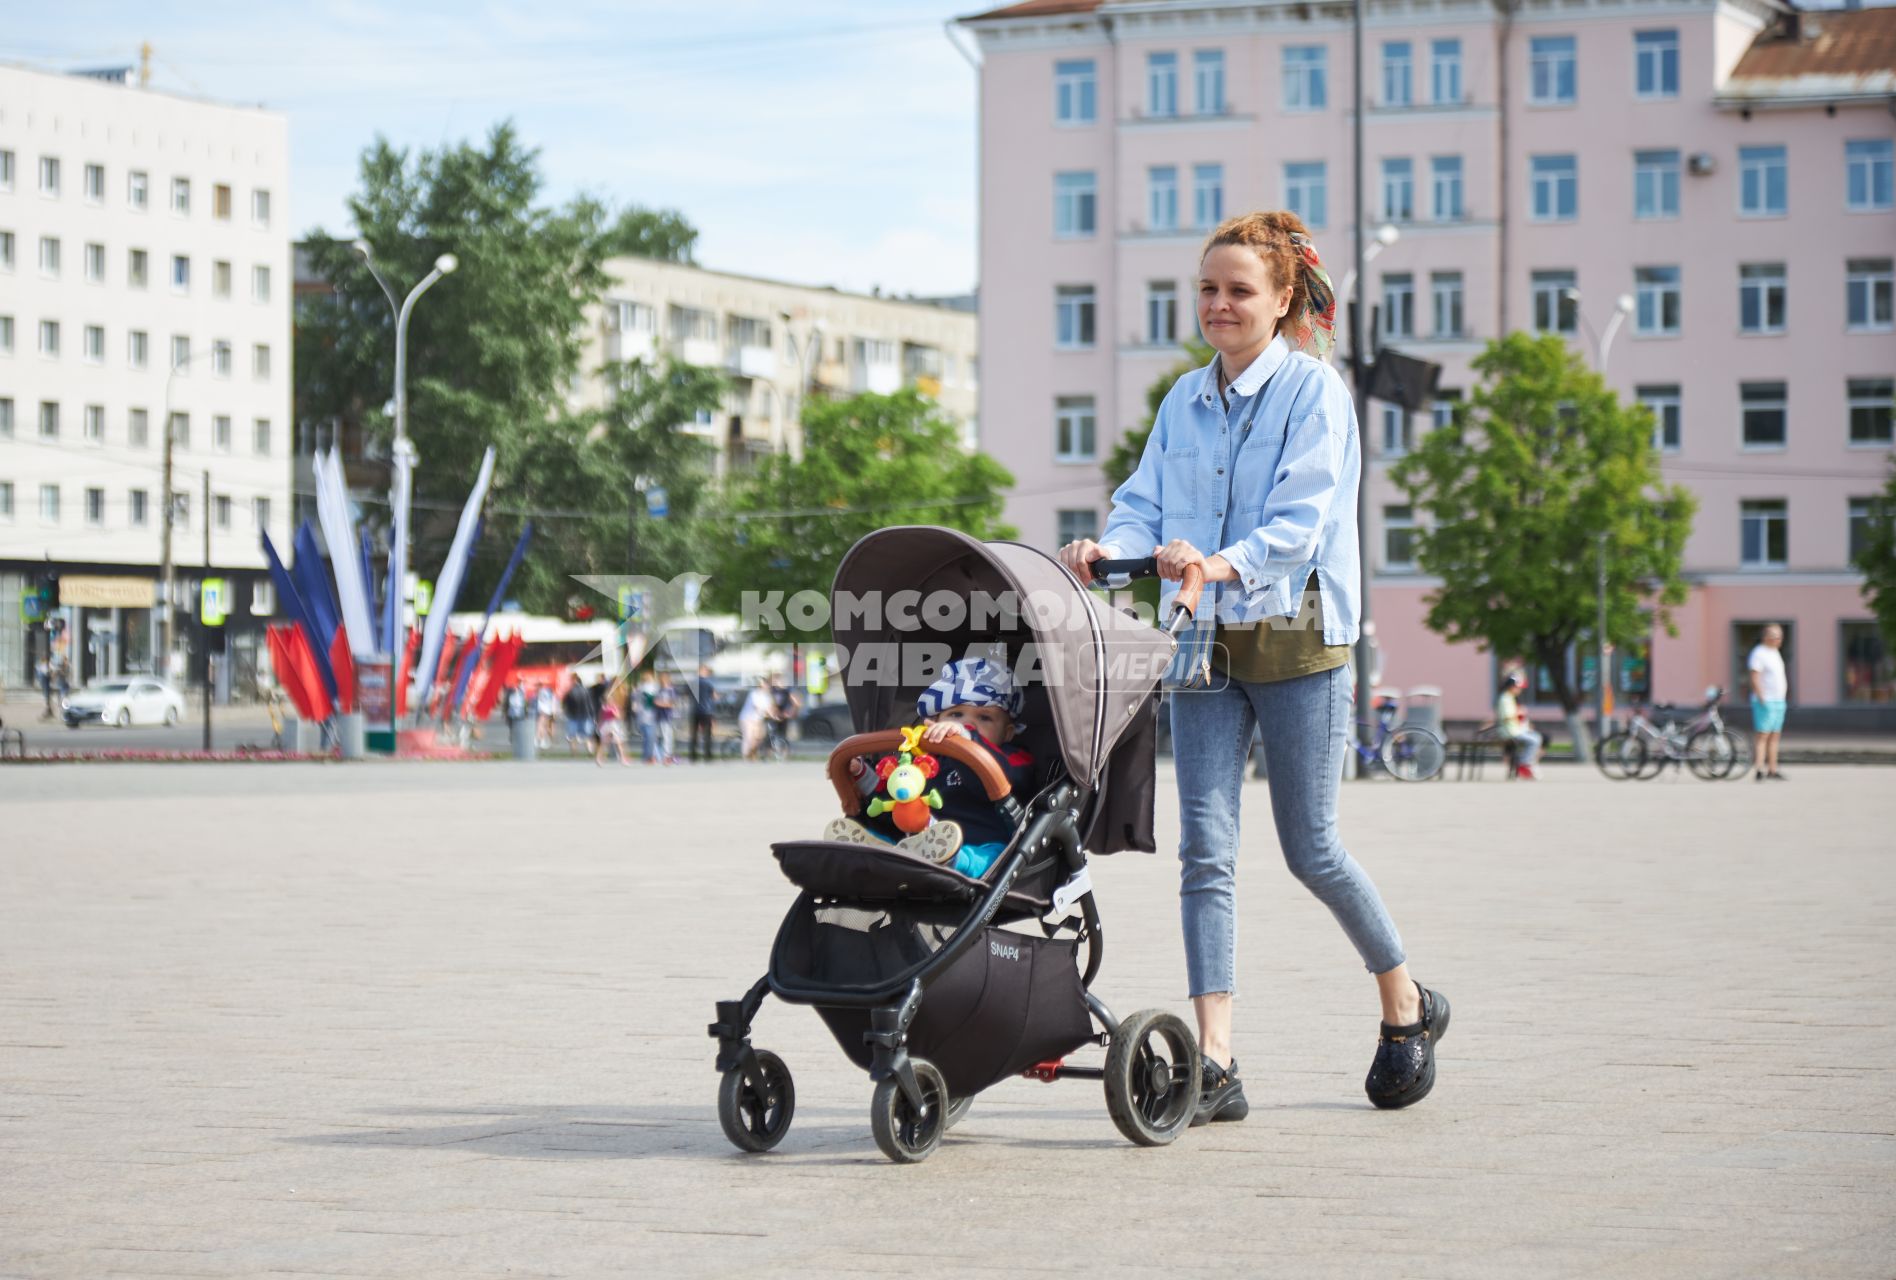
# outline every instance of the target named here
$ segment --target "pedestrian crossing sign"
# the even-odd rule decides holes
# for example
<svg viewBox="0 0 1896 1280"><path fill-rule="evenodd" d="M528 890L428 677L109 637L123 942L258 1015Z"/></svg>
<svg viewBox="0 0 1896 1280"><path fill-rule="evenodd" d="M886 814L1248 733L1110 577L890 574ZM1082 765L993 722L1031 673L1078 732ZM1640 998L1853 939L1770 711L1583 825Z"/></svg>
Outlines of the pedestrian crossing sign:
<svg viewBox="0 0 1896 1280"><path fill-rule="evenodd" d="M201 583L200 615L203 624L208 627L223 626L230 611L230 585L228 579L208 578Z"/></svg>

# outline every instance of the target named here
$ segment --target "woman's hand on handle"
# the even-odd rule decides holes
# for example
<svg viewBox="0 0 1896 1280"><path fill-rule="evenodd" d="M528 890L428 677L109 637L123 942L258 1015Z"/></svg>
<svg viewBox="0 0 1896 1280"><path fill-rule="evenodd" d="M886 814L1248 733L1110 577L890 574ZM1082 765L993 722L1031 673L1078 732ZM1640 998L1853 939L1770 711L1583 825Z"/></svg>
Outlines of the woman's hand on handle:
<svg viewBox="0 0 1896 1280"><path fill-rule="evenodd" d="M1108 551L1091 539L1080 539L1067 544L1058 551L1058 558L1063 565L1078 578L1083 585L1090 585L1094 580L1091 565L1095 561L1110 558Z"/></svg>
<svg viewBox="0 0 1896 1280"><path fill-rule="evenodd" d="M1176 581L1181 579L1187 567L1194 564L1199 566L1206 582L1211 583L1236 580L1237 575L1232 566L1220 555L1205 556L1190 543L1182 539L1176 539L1169 543L1153 549L1153 554L1157 560L1159 577L1165 580Z"/></svg>

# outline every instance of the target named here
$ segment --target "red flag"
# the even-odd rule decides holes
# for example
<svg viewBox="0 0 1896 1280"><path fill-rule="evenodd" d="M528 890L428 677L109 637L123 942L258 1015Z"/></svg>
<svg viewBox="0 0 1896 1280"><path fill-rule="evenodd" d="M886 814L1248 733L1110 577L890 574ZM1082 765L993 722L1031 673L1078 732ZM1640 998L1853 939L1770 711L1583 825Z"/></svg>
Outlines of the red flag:
<svg viewBox="0 0 1896 1280"><path fill-rule="evenodd" d="M490 649L490 658L486 665L487 677L477 700L473 700L474 711L471 718L476 721L483 721L488 718L512 674L524 643L517 632L505 640L500 641Z"/></svg>
<svg viewBox="0 0 1896 1280"><path fill-rule="evenodd" d="M411 675L416 664L418 651L421 641L421 631L411 627L407 632L403 653L395 674L396 684L395 698L398 718L406 717L408 709L408 694Z"/></svg>
<svg viewBox="0 0 1896 1280"><path fill-rule="evenodd" d="M333 638L329 652L330 661L338 686L338 709L345 714L355 709L355 675L345 629L339 627Z"/></svg>
<svg viewBox="0 0 1896 1280"><path fill-rule="evenodd" d="M313 709L309 703L307 691L294 669L288 646L287 633L291 627L278 624L266 626L266 638L276 679L293 705L300 719L309 720L313 718Z"/></svg>
<svg viewBox="0 0 1896 1280"><path fill-rule="evenodd" d="M328 719L332 712L326 686L319 673L314 655L307 636L300 624L292 624L285 639L285 646L290 668L303 685L310 712L308 719L315 721Z"/></svg>

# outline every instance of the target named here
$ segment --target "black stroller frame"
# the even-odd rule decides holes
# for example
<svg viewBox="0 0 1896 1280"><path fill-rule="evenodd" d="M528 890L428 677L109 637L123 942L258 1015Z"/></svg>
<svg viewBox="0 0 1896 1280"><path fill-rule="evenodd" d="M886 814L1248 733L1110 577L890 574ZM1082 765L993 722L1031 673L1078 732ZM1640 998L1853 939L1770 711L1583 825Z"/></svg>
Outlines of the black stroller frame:
<svg viewBox="0 0 1896 1280"><path fill-rule="evenodd" d="M995 864L978 881L890 846L807 840L779 843L773 851L801 892L779 927L768 971L738 1000L719 1000L709 1034L718 1041L719 1117L726 1136L743 1151L767 1151L783 1140L795 1112L795 1083L780 1057L752 1045L751 1028L767 995L817 1009L847 1055L866 1069L873 1085L871 1131L885 1156L905 1164L928 1158L982 1089L1010 1076L1103 1081L1110 1116L1125 1136L1145 1147L1168 1144L1191 1123L1199 1091L1199 1056L1193 1032L1175 1014L1154 1008L1120 1021L1092 988L1103 961L1103 928L1084 849L1102 800L1058 767L1024 807L986 752L958 738L930 748L973 769L1016 832ZM856 795L846 762L893 747L899 729L856 734L836 747L830 773L847 813ZM1091 1044L1108 1050L1104 1066L1068 1064L1065 1055ZM908 529L871 535L931 533L983 547L951 531ZM1124 572L1151 572L1148 560L1110 566ZM1037 921L1042 938L1003 926ZM1173 633L1191 611L1186 602L1173 622Z"/></svg>

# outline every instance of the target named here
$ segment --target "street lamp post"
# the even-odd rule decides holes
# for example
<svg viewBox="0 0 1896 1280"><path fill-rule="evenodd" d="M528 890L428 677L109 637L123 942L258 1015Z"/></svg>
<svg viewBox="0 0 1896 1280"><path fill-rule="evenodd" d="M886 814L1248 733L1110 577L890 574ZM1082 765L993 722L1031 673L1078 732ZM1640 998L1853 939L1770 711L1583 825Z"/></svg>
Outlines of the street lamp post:
<svg viewBox="0 0 1896 1280"><path fill-rule="evenodd" d="M395 438L392 448L394 471L391 487L392 531L390 563L386 588L386 629L392 652L400 649L399 632L405 620L403 602L408 561L412 473L418 457L406 430L407 399L405 386L407 326L416 300L442 277L454 271L459 261L451 252L440 255L429 273L397 304L394 291L375 265L368 242L360 237L351 245L385 294L396 317L394 390ZM390 698L390 729L394 730L396 699ZM331 548L332 556L346 552ZM400 663L399 651L390 653Z"/></svg>
<svg viewBox="0 0 1896 1280"><path fill-rule="evenodd" d="M1380 226L1367 246L1363 241L1360 183L1356 197L1355 261L1344 278L1338 304L1346 307L1350 348L1348 362L1354 408L1359 428L1359 488L1357 504L1357 528L1359 543L1359 618L1360 634L1356 662L1358 715L1367 715L1374 687L1371 599L1372 564L1369 540L1370 435L1366 418L1365 371L1362 350L1364 334L1353 292L1371 260L1399 239L1399 230L1391 223ZM1358 97L1357 167L1359 178L1361 166L1360 101ZM1346 752L1346 762L1354 769L1355 754ZM1358 29L1357 63L1360 69L1360 33Z"/></svg>
<svg viewBox="0 0 1896 1280"><path fill-rule="evenodd" d="M160 576L164 598L159 611L160 646L154 669L166 679L176 678L170 667L170 657L175 635L174 610L176 606L175 567L172 548L178 495L173 492L174 470L173 394L177 377L192 363L208 352L201 350L185 352L184 358L172 361L165 385L163 416L160 426L162 435L161 494L161 557ZM210 563L207 551L205 564L207 575ZM200 515L208 522L208 510Z"/></svg>
<svg viewBox="0 0 1896 1280"><path fill-rule="evenodd" d="M779 403L786 416L782 440L778 441L780 450L787 451L792 461L800 461L802 451L801 408L821 355L821 345L826 329L821 320L814 320L800 342L789 330L790 313L779 311L797 368L797 382L785 408L785 398L779 389Z"/></svg>

